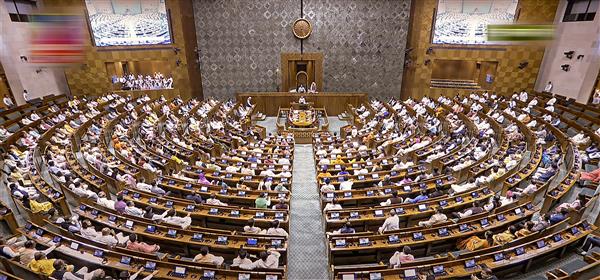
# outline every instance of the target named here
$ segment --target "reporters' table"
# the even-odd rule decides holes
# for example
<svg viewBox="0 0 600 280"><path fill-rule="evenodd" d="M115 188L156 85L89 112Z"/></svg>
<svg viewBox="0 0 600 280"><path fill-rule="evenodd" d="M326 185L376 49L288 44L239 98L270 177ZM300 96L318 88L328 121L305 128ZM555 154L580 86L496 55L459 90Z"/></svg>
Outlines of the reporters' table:
<svg viewBox="0 0 600 280"><path fill-rule="evenodd" d="M245 103L248 97L252 97L251 103L256 105L256 111L261 112L269 116L276 116L280 107L285 108L289 107L292 102L297 102L300 97L304 96L307 103L312 103L314 107L323 108L327 110L328 115L333 116L343 113L346 109L348 104L358 107L361 103L366 102L368 97L367 93L349 93L345 92L333 93L328 92L320 93L300 93L278 92L248 92L246 93L237 93L237 101Z"/></svg>

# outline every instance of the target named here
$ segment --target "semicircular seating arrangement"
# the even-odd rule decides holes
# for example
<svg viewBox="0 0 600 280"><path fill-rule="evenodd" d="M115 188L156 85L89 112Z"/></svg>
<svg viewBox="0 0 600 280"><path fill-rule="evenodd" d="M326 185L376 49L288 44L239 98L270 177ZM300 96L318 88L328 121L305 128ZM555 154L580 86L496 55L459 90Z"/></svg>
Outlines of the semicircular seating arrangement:
<svg viewBox="0 0 600 280"><path fill-rule="evenodd" d="M6 279L47 279L66 268L90 279L152 277L159 279L286 279L291 231L290 220L295 142L292 134L270 134L253 120L256 108L248 102L137 97L108 94L103 96L55 97L0 113L3 160L3 182L24 222L20 227L11 208L0 204L0 215L14 235L1 240L1 259ZM598 221L587 221L598 196L600 150L600 109L541 94L506 97L481 91L464 96L383 101L373 98L357 106L347 105L348 124L336 132L315 132L312 145L322 217L328 253L331 279L459 279L490 271L506 280L542 264L588 248ZM545 272L548 279L590 279L600 267L600 255L594 248L574 265Z"/></svg>
<svg viewBox="0 0 600 280"><path fill-rule="evenodd" d="M356 108L348 107L354 122L339 134L322 133L314 137L314 154L327 236L332 278L339 279L415 279L419 277L467 278L482 271L493 271L495 275L510 278L550 259L558 259L581 244L597 228L582 217L595 202L598 181L579 181L583 163L588 170L597 169L596 146L599 139L592 124L599 122L587 113L575 114L565 106L555 105L561 112L576 115L570 120L542 103L550 98L521 102L517 96L509 98L481 92L464 97L414 100L384 102L374 99ZM581 271L557 270L546 274L549 279L564 279L592 271L598 262L599 254L595 254L578 267Z"/></svg>
<svg viewBox="0 0 600 280"><path fill-rule="evenodd" d="M7 152L4 162L7 186L20 212L28 217L22 228L14 227L15 238L7 240L10 246L20 246L29 253L15 258L2 258L3 264L15 275L28 275L26 279L44 279L51 274L40 265L36 252L48 254L44 259L54 258L101 268L104 274L117 277L125 271L162 278L179 277L199 277L205 279L285 279L289 228L289 201L292 190L292 166L294 155L294 139L288 135L265 135L264 128L253 126L248 122L254 108L229 101L197 100L134 98L110 94L106 96L56 100L39 108L22 109L20 121L5 121L7 130L3 145Z"/></svg>

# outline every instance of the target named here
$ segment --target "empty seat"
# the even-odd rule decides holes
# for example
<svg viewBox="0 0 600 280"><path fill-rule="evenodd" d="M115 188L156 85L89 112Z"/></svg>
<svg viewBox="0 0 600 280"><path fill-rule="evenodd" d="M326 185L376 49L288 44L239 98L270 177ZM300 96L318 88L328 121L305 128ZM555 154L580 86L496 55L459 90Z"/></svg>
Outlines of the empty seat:
<svg viewBox="0 0 600 280"><path fill-rule="evenodd" d="M16 119L21 117L21 113L17 111L18 112L14 112L6 114L5 117L10 120Z"/></svg>
<svg viewBox="0 0 600 280"><path fill-rule="evenodd" d="M590 172L598 168L598 165L594 164L585 164L585 167L584 168L586 172Z"/></svg>
<svg viewBox="0 0 600 280"><path fill-rule="evenodd" d="M585 112L583 113L593 117L597 117L600 116L600 113L593 111L589 110L585 110L587 111L583 111Z"/></svg>
<svg viewBox="0 0 600 280"><path fill-rule="evenodd" d="M576 258L576 259L568 263L562 267L560 268L570 274L583 267L588 265L587 261L586 263L582 258Z"/></svg>
<svg viewBox="0 0 600 280"><path fill-rule="evenodd" d="M568 128L566 133L571 137L572 137L578 134L578 131L575 129L571 127Z"/></svg>
<svg viewBox="0 0 600 280"><path fill-rule="evenodd" d="M596 184L590 181L585 181L584 185L585 187L580 189L578 193L585 195L587 197L592 197L595 193L595 189L589 187L596 185Z"/></svg>
<svg viewBox="0 0 600 280"><path fill-rule="evenodd" d="M12 133L13 133L17 132L20 128L20 124L18 123L13 123L13 124L5 129Z"/></svg>
<svg viewBox="0 0 600 280"><path fill-rule="evenodd" d="M577 117L576 116L568 112L565 112L561 115L564 117L568 119L573 120Z"/></svg>
<svg viewBox="0 0 600 280"><path fill-rule="evenodd" d="M577 123L583 125L581 126L588 127L591 123L591 121L587 119L582 118L578 118L576 121Z"/></svg>

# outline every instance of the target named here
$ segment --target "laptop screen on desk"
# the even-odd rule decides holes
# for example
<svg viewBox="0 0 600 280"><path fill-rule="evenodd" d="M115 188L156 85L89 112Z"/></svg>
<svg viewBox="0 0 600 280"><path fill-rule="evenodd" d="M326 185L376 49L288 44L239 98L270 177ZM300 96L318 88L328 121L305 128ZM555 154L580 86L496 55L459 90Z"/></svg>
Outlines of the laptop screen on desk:
<svg viewBox="0 0 600 280"><path fill-rule="evenodd" d="M407 279L417 279L417 274L415 269L407 269L409 270L404 270L404 277Z"/></svg>
<svg viewBox="0 0 600 280"><path fill-rule="evenodd" d="M156 263L154 262L146 262L146 263L144 267L146 270L150 270L153 271L156 267Z"/></svg>
<svg viewBox="0 0 600 280"><path fill-rule="evenodd" d="M185 275L186 273L186 269L187 268L183 267L176 266L174 269L174 274L181 277Z"/></svg>
<svg viewBox="0 0 600 280"><path fill-rule="evenodd" d="M383 279L381 273L375 272L374 273L370 273L369 276L369 280L381 280Z"/></svg>
<svg viewBox="0 0 600 280"><path fill-rule="evenodd" d="M248 238L247 241L247 245L250 246L257 246L258 242L259 241L255 238Z"/></svg>
<svg viewBox="0 0 600 280"><path fill-rule="evenodd" d="M205 270L203 274L204 279L205 278L207 278L211 279L215 277L215 271L209 270Z"/></svg>

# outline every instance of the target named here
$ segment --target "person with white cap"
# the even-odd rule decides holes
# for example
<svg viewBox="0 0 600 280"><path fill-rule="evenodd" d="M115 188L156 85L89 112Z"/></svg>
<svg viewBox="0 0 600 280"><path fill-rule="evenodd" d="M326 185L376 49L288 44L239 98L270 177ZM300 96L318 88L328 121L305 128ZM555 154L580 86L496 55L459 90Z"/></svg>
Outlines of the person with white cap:
<svg viewBox="0 0 600 280"><path fill-rule="evenodd" d="M9 108L10 108L14 107L14 103L11 98L7 95L3 97L3 103Z"/></svg>
<svg viewBox="0 0 600 280"><path fill-rule="evenodd" d="M557 99L554 97L552 98L548 101L547 101L545 109L551 112L554 112L554 105Z"/></svg>
<svg viewBox="0 0 600 280"><path fill-rule="evenodd" d="M28 92L29 91L25 90L23 92L23 98L25 102L29 102L29 97Z"/></svg>
<svg viewBox="0 0 600 280"><path fill-rule="evenodd" d="M538 102L537 98L534 98L528 103L528 107L533 107L537 105L538 103Z"/></svg>
<svg viewBox="0 0 600 280"><path fill-rule="evenodd" d="M595 89L593 96L592 103L592 104L596 105L600 104L600 89Z"/></svg>
<svg viewBox="0 0 600 280"><path fill-rule="evenodd" d="M523 90L520 92L519 99L521 102L526 102L528 99L528 93L524 90Z"/></svg>
<svg viewBox="0 0 600 280"><path fill-rule="evenodd" d="M552 82L550 81L549 81L544 90L544 92L551 93L553 86Z"/></svg>

